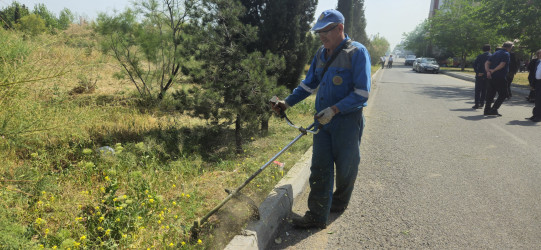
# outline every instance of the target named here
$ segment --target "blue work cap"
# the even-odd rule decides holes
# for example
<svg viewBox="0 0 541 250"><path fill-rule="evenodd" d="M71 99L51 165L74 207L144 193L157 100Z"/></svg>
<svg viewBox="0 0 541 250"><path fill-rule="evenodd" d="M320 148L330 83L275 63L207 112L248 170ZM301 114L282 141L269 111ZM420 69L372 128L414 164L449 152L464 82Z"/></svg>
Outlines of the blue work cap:
<svg viewBox="0 0 541 250"><path fill-rule="evenodd" d="M318 31L326 27L331 24L340 23L344 24L344 17L339 11L332 9L328 10L326 10L322 12L313 28L310 30L314 31Z"/></svg>

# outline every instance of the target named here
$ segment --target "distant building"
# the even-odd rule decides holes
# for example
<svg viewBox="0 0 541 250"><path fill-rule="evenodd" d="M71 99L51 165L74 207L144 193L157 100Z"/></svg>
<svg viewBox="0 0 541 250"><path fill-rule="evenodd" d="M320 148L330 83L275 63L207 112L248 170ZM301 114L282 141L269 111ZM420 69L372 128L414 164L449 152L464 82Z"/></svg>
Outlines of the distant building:
<svg viewBox="0 0 541 250"><path fill-rule="evenodd" d="M439 9L440 9L443 4L444 0L431 0L431 4L429 14L429 18L431 18L435 15L435 11Z"/></svg>

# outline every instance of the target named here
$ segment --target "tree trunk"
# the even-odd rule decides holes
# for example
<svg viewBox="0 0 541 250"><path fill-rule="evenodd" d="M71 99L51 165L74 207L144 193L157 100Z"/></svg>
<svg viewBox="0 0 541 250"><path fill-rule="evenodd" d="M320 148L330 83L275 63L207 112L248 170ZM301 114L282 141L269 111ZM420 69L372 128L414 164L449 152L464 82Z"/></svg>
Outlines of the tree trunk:
<svg viewBox="0 0 541 250"><path fill-rule="evenodd" d="M235 139L236 149L236 153L239 154L243 153L242 146L241 127L241 118L239 114L238 113L236 118L235 125Z"/></svg>
<svg viewBox="0 0 541 250"><path fill-rule="evenodd" d="M269 128L269 119L265 117L263 119L262 117L261 124L261 130L263 133L267 133Z"/></svg>

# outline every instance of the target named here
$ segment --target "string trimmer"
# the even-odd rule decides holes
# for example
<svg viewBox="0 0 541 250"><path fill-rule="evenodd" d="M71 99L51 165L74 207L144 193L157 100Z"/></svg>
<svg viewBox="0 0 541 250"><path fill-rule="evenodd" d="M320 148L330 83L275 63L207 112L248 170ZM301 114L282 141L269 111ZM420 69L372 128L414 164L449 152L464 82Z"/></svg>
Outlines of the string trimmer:
<svg viewBox="0 0 541 250"><path fill-rule="evenodd" d="M280 111L280 117L286 121L288 125L299 130L301 133L275 155L267 162L263 165L254 173L241 185L232 191L226 189L226 191L229 195L219 204L209 212L203 217L194 222L194 223L190 230L191 234L191 238L194 240L198 238L199 229L206 223L208 219L230 200L230 199L235 198L240 198L244 200L250 199L240 194L240 190L244 188L248 184L267 167L273 163L278 157L286 151L303 136L309 134L316 134L319 132L317 127L315 129L316 121L306 128L297 126L289 120L284 111ZM271 105L273 105L278 101L278 97L273 97L270 101ZM252 202L251 206L256 208L255 209L257 213L257 208Z"/></svg>

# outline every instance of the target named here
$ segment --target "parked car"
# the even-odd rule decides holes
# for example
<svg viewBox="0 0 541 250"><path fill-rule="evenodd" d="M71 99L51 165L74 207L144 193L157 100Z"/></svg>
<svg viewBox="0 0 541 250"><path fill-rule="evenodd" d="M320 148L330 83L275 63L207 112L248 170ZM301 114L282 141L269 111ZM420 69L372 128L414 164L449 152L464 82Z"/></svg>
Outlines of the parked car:
<svg viewBox="0 0 541 250"><path fill-rule="evenodd" d="M415 63L414 68L415 71L423 73L423 72L427 72L438 73L440 68L437 62L434 58L418 58Z"/></svg>
<svg viewBox="0 0 541 250"><path fill-rule="evenodd" d="M417 58L413 61L412 66L412 70L416 71L417 73L417 65L421 62L422 58Z"/></svg>
<svg viewBox="0 0 541 250"><path fill-rule="evenodd" d="M405 61L404 65L413 65L414 61L415 61L416 57L415 55L408 55L405 57Z"/></svg>

